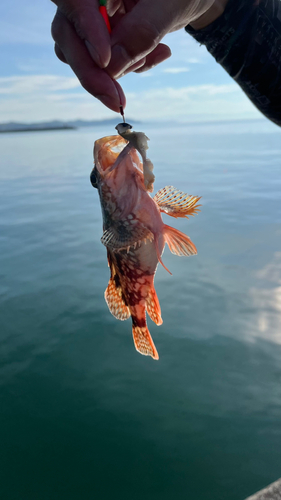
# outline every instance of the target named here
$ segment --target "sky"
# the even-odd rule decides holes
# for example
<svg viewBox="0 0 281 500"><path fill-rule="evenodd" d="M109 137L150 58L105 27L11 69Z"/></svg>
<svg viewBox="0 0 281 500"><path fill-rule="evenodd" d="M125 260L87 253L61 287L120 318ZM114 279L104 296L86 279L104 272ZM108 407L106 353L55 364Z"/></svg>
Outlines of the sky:
<svg viewBox="0 0 281 500"><path fill-rule="evenodd" d="M94 120L111 118L117 116L84 90L70 68L58 60L54 53L50 27L55 11L55 5L49 0L3 0L0 7L0 122L19 121L27 123L54 120L73 120L77 119ZM147 73L127 75L120 80L127 98L126 116L136 120L173 120L181 122L245 119L254 119L262 117L238 86L216 62L203 46L199 46L184 30L165 36L164 42L172 48L172 57Z"/></svg>

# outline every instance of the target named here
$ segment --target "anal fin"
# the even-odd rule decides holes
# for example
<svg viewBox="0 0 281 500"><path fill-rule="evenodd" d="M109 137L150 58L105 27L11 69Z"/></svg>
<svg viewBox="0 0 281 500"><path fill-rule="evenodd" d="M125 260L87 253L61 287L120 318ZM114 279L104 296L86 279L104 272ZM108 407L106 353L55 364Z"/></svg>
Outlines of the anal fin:
<svg viewBox="0 0 281 500"><path fill-rule="evenodd" d="M131 314L129 308L124 301L122 293L122 289L119 277L116 271L110 252L108 250L107 254L109 267L110 267L111 275L109 282L104 294L105 300L112 315L118 319L123 321L129 318Z"/></svg>
<svg viewBox="0 0 281 500"><path fill-rule="evenodd" d="M189 237L180 231L167 225L164 225L164 232L165 242L167 243L170 250L173 254L180 256L189 256L197 254L197 250L195 246Z"/></svg>
<svg viewBox="0 0 281 500"><path fill-rule="evenodd" d="M122 291L121 287L117 289L114 279L110 278L107 288L104 295L106 302L111 313L114 317L122 321L128 319L131 315L129 307L125 303L122 297Z"/></svg>
<svg viewBox="0 0 281 500"><path fill-rule="evenodd" d="M159 301L155 290L153 286L149 291L146 298L146 310L152 321L157 325L161 325L163 322L161 315L161 311Z"/></svg>

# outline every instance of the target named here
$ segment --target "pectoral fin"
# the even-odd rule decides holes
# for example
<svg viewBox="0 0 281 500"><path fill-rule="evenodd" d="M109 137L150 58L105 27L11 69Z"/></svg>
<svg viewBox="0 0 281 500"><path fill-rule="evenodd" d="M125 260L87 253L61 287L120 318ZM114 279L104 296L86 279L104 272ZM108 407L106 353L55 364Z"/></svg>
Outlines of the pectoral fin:
<svg viewBox="0 0 281 500"><path fill-rule="evenodd" d="M200 197L192 196L185 193L177 189L172 186L166 186L158 191L154 197L154 201L158 204L160 211L165 213L173 217L177 218L184 217L188 218L189 215L193 216L198 213L199 209L198 201L200 200Z"/></svg>
<svg viewBox="0 0 281 500"><path fill-rule="evenodd" d="M150 230L140 224L136 224L130 227L130 223L129 222L125 220L105 230L101 239L102 244L104 245L112 251L118 251L129 248L132 246L136 247L138 243L139 243L145 239L153 240L153 235ZM128 222L126 226L125 222Z"/></svg>
<svg viewBox="0 0 281 500"><path fill-rule="evenodd" d="M170 250L174 254L180 256L188 256L197 254L197 250L195 246L192 242L189 237L180 231L167 225L164 225L164 234L165 242L167 243Z"/></svg>

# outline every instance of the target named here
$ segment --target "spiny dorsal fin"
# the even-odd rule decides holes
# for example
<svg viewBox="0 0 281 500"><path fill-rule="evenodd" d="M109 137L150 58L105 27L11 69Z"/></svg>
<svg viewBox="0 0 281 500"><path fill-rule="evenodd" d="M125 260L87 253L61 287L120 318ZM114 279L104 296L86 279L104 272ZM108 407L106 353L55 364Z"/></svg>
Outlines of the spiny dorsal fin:
<svg viewBox="0 0 281 500"><path fill-rule="evenodd" d="M198 207L202 205L197 204L201 197L192 196L185 193L177 189L172 186L166 186L158 191L154 197L154 201L158 204L160 211L165 213L173 217L177 218L184 217L188 218L188 215L194 216L196 214L200 211Z"/></svg>
<svg viewBox="0 0 281 500"><path fill-rule="evenodd" d="M181 256L188 256L197 254L197 250L195 246L192 242L189 237L180 231L167 225L164 225L164 233L165 241L168 245L171 252L176 255Z"/></svg>

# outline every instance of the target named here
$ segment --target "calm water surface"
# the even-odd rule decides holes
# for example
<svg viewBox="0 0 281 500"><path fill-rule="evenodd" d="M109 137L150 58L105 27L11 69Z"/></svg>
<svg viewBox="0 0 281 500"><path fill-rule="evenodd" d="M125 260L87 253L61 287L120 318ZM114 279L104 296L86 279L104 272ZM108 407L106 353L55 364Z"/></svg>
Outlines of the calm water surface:
<svg viewBox="0 0 281 500"><path fill-rule="evenodd" d="M105 249L100 243L102 221L97 193L89 183L94 139L114 133L114 129L87 128L71 131L0 135L0 206L0 338L1 342L0 393L1 420L0 425L0 495L3 500L75 500L106 499L139 500L240 500L281 476L281 130L262 119L257 122L160 126L140 125L151 139L149 157L155 162L156 189L171 184L191 194L202 196L202 212L192 220L164 220L188 234L197 246L198 256L191 258L179 258L165 251L164 260L173 277L159 267L156 278L156 287L162 308L163 324L160 328L149 321L149 326L160 355L159 363L136 353L131 336L131 321L119 322L111 316L103 299L109 276Z"/></svg>

